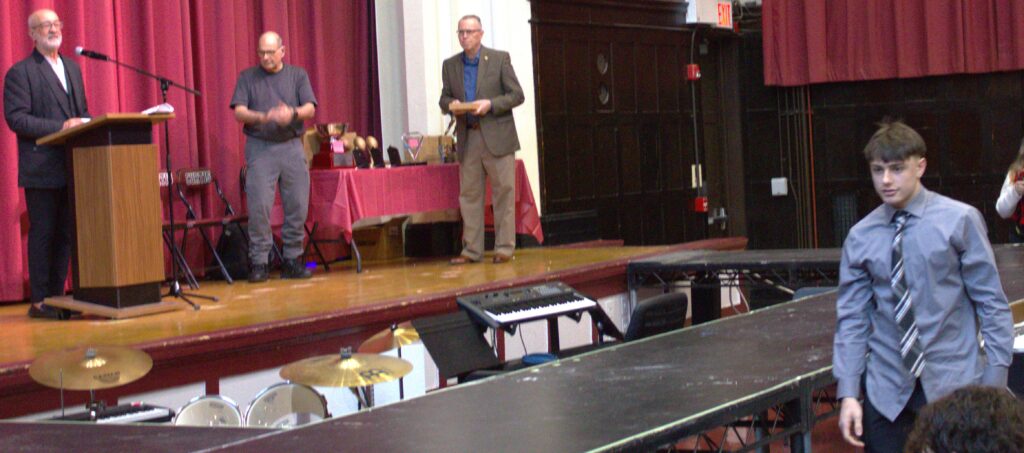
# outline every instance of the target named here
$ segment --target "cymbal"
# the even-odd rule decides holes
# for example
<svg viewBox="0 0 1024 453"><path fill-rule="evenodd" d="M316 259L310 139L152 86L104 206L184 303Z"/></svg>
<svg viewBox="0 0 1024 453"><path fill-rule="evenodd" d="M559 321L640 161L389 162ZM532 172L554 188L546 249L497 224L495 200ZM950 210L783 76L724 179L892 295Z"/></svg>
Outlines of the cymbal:
<svg viewBox="0 0 1024 453"><path fill-rule="evenodd" d="M33 380L42 385L54 388L62 388L70 390L97 390L120 386L136 380L146 375L153 366L152 358L145 352L127 347L113 346L87 346L70 349L49 352L36 359L29 368L29 373Z"/></svg>
<svg viewBox="0 0 1024 453"><path fill-rule="evenodd" d="M393 328L389 328L381 331L365 341L358 347L358 352L363 353L381 353L396 348L402 347L420 341L418 333L409 321L398 325Z"/></svg>
<svg viewBox="0 0 1024 453"><path fill-rule="evenodd" d="M402 359L374 354L353 353L347 348L340 354L323 355L301 360L285 366L280 372L280 377L293 382L314 386L345 387L362 387L395 380L404 376L412 370L412 364Z"/></svg>

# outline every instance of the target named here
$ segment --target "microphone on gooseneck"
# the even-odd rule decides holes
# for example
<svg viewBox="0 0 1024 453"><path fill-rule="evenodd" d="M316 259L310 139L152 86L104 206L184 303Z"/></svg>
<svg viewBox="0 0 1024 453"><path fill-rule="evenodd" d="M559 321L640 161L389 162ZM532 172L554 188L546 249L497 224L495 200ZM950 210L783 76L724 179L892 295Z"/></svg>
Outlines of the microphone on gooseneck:
<svg viewBox="0 0 1024 453"><path fill-rule="evenodd" d="M99 60L106 61L110 61L109 57L101 53L96 52L84 49L82 46L77 46L75 49L75 54Z"/></svg>

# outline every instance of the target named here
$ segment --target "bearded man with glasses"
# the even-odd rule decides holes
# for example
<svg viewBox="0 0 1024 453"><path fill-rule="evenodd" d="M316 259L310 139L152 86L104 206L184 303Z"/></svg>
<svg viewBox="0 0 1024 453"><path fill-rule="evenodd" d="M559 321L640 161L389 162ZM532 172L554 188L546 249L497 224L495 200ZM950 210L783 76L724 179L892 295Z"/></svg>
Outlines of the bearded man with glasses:
<svg viewBox="0 0 1024 453"><path fill-rule="evenodd" d="M55 11L42 9L32 13L28 19L28 30L35 47L30 56L12 66L6 74L4 88L4 113L8 126L17 135L18 151L18 185L23 187L30 224L28 238L28 261L32 303L28 312L30 317L66 319L71 312L44 305L43 301L46 297L63 295L70 257L72 227L71 208L67 190L66 153L63 146L44 146L34 144L38 138L81 124L89 115L81 72L76 62L59 54L63 25Z"/></svg>

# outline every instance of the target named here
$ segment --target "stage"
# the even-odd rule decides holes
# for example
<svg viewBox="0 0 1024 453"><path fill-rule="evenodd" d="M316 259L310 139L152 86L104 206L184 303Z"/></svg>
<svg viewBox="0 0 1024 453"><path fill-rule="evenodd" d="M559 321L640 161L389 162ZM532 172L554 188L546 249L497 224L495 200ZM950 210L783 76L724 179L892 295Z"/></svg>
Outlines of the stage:
<svg viewBox="0 0 1024 453"><path fill-rule="evenodd" d="M97 396L113 405L117 397L195 382L206 382L206 394L218 394L219 378L274 367L311 356L337 352L341 346L358 346L362 341L392 323L454 311L458 295L559 279L596 299L626 292L626 266L631 261L686 249L732 250L745 247L746 240L734 238L700 241L674 246L650 247L540 248L518 250L515 261L501 265L486 263L452 267L443 259L367 263L362 273L356 273L351 262L337 263L328 274L318 270L310 281L272 280L264 284L204 282L197 292L221 298L219 303L199 300L201 311L185 310L125 320L83 319L62 322L27 318L25 305L0 307L0 335L5 345L0 351L0 418L7 418L59 407L59 393L30 381L26 368L38 355L49 351L88 345L118 345L138 347L153 356L154 368L145 378L117 389L98 392ZM65 395L70 406L86 401L86 392L70 392Z"/></svg>

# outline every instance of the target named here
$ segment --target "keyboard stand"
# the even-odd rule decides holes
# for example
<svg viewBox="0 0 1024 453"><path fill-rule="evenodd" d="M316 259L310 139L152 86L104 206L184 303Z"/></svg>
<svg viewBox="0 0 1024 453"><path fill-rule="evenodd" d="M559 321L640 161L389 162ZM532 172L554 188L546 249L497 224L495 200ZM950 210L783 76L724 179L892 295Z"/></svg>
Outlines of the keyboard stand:
<svg viewBox="0 0 1024 453"><path fill-rule="evenodd" d="M566 316L578 323L582 320L582 313L584 312L590 314L593 326L597 333L597 344L604 344L606 335L622 342L625 338L598 303L593 307L582 312L576 312L551 317L546 319L548 330L549 352L556 355L561 351L558 324L558 316Z"/></svg>

